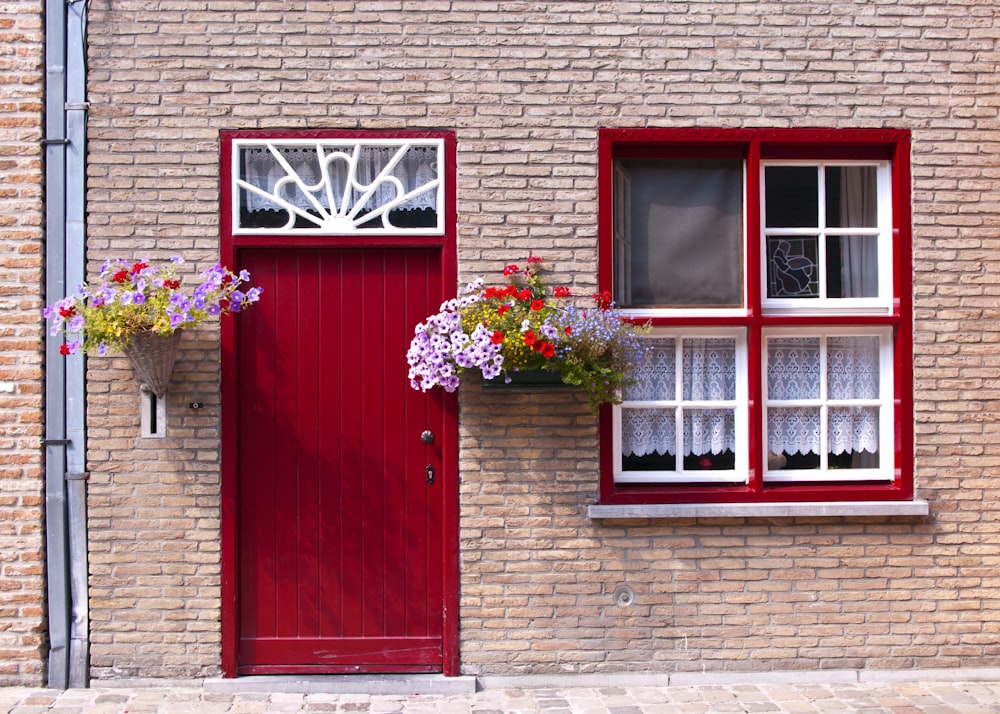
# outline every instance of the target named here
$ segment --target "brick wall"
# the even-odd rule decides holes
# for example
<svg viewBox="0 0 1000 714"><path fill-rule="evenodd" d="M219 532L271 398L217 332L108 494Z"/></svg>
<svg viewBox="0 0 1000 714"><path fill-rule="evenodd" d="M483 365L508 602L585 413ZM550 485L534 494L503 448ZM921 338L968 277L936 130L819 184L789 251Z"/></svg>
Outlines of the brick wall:
<svg viewBox="0 0 1000 714"><path fill-rule="evenodd" d="M42 282L42 121L43 71L41 3L0 4L0 174L0 297L3 318L0 330L0 684L41 684L44 637L43 602L44 598L43 473L40 440L42 433L42 407L41 356L43 331L39 287Z"/></svg>
<svg viewBox="0 0 1000 714"><path fill-rule="evenodd" d="M993 1L734 3L412 1L374 2L176 2L152 8L142 1L91 2L89 226L91 269L107 256L184 254L198 266L218 255L217 135L224 128L445 128L458 133L459 265L463 280L534 252L552 260L578 294L593 288L596 269L596 144L600 126L895 127L913 130L916 452L918 494L932 503L931 518L592 522L584 514L597 492L597 422L572 393L510 399L464 387L461 399L461 666L469 673L643 670L981 666L1000 664L1000 579L997 575L1000 393L997 382L1000 192L999 18ZM170 428L165 441L138 439L137 390L122 360L91 360L89 396L93 666L96 677L206 675L219 671L218 350L215 332L201 329L189 335L170 399ZM623 582L636 590L635 605L618 608L611 594ZM196 414L185 407L195 399L209 406Z"/></svg>

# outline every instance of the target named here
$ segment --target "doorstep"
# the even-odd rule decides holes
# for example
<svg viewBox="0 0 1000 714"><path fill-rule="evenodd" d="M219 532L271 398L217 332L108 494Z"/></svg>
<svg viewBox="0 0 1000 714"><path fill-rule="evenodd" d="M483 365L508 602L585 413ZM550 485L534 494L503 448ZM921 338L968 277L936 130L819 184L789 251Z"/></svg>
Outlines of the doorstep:
<svg viewBox="0 0 1000 714"><path fill-rule="evenodd" d="M400 674L396 675L259 675L231 678L217 678L204 680L203 691L219 693L273 692L313 694L317 693L387 695L443 695L475 693L477 682L474 676L445 677L439 674L415 675Z"/></svg>

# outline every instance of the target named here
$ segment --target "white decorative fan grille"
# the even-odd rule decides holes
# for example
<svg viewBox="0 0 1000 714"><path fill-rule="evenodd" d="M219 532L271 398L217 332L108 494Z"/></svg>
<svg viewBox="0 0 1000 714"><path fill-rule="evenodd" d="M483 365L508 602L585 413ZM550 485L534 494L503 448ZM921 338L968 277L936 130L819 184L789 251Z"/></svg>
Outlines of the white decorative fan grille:
<svg viewBox="0 0 1000 714"><path fill-rule="evenodd" d="M234 233L246 234L261 233L339 234L372 233L441 234L443 230L443 141L433 139L342 139L302 140L287 139L268 141L238 141L234 143Z"/></svg>

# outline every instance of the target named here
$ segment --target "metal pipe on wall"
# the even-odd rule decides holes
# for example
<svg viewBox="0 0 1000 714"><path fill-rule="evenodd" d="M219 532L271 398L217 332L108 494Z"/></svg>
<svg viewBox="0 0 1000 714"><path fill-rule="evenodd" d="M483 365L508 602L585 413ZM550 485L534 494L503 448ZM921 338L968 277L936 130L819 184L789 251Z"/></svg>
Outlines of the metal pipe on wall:
<svg viewBox="0 0 1000 714"><path fill-rule="evenodd" d="M68 536L64 477L66 471L65 396L66 364L59 354L60 340L48 334L46 339L45 370L45 511L48 643L48 687L64 689L68 686L69 612ZM45 55L46 73L45 96L45 184L46 268L45 301L48 305L65 295L64 249L65 241L65 107L66 19L65 4L60 0L45 0Z"/></svg>
<svg viewBox="0 0 1000 714"><path fill-rule="evenodd" d="M63 358L59 353L60 339L50 335L46 339L45 372L45 482L48 615L49 629L48 687L87 687L89 668L89 618L87 580L85 397L85 368L83 354ZM86 4L80 0L46 0L45 35L46 84L45 89L45 194L46 266L45 303L52 304L84 281L85 269L86 56Z"/></svg>
<svg viewBox="0 0 1000 714"><path fill-rule="evenodd" d="M89 680L89 606L86 509L85 368L83 358L68 363L66 397L67 435L71 443L67 453L67 478L71 612L69 662L69 687L86 687ZM66 174L66 253L65 265L67 285L72 289L85 281L86 268L85 245L86 130L88 104L86 98L86 1L74 0L66 5L67 61L66 103L65 108L68 144Z"/></svg>

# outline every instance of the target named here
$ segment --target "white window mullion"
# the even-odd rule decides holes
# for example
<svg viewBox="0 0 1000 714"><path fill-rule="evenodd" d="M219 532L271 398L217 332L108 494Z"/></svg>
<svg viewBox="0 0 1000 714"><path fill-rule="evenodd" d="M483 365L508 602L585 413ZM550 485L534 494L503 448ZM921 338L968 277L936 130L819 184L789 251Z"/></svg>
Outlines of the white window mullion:
<svg viewBox="0 0 1000 714"><path fill-rule="evenodd" d="M679 334L675 340L674 346L675 374L675 392L674 397L676 404L674 411L675 427L675 471L679 474L684 474L684 456L686 447L683 437L683 385L685 377L683 370L683 339Z"/></svg>
<svg viewBox="0 0 1000 714"><path fill-rule="evenodd" d="M827 239L826 192L826 164L820 163L817 167L818 173L817 188L818 194L817 198L818 206L817 247L817 268L819 297L819 301L826 301L828 297L828 290L827 275L828 271L826 243Z"/></svg>
<svg viewBox="0 0 1000 714"><path fill-rule="evenodd" d="M820 350L819 359L820 379L819 383L820 393L820 415L819 419L820 439L819 453L820 461L820 472L827 472L829 468L829 445L828 380L828 335L823 335L820 340Z"/></svg>

